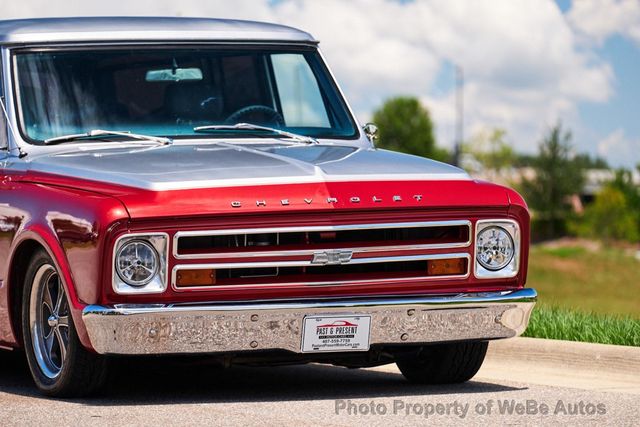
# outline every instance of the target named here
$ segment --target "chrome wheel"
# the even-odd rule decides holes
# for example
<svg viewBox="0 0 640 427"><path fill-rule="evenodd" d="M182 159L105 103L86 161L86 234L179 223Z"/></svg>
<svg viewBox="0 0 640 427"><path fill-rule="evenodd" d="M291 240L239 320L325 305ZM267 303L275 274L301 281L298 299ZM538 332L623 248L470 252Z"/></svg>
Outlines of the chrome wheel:
<svg viewBox="0 0 640 427"><path fill-rule="evenodd" d="M38 268L34 277L31 290L29 309L29 324L34 355L40 369L45 376L51 379L58 377L63 369L69 344L69 307L64 288L56 269L50 264L44 264Z"/></svg>

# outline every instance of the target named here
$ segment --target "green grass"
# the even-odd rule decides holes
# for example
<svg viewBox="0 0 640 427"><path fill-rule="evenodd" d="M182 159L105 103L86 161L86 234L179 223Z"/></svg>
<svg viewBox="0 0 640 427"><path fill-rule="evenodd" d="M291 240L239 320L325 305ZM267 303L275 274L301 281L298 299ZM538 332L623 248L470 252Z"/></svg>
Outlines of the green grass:
<svg viewBox="0 0 640 427"><path fill-rule="evenodd" d="M568 246L553 249L538 245L531 247L527 285L536 289L539 295L539 306L556 307L590 313L620 316L628 316L635 319L640 319L640 261L616 248L606 248L595 251L579 246Z"/></svg>
<svg viewBox="0 0 640 427"><path fill-rule="evenodd" d="M556 257L561 258L567 259L576 258L584 255L587 251L584 247L576 246L568 246L564 247L551 248L545 247L541 248L541 251L546 254L552 255Z"/></svg>
<svg viewBox="0 0 640 427"><path fill-rule="evenodd" d="M553 339L619 345L640 346L640 320L629 317L622 317L574 311L563 308L542 305L535 308L532 314L530 325L523 336Z"/></svg>
<svg viewBox="0 0 640 427"><path fill-rule="evenodd" d="M530 325L524 336L610 344L640 346L640 261L619 249L612 247L606 247L596 250L585 247L576 242L574 246L548 247L536 245L531 248L527 286L535 288L539 295L538 303L533 312Z"/></svg>

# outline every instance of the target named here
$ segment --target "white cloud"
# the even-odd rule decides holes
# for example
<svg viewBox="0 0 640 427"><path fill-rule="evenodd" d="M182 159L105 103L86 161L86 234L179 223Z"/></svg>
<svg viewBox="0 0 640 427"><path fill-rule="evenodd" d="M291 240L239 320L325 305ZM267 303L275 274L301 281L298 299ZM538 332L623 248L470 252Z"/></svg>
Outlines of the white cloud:
<svg viewBox="0 0 640 427"><path fill-rule="evenodd" d="M612 164L624 166L633 169L638 163L640 159L640 140L633 140L627 137L623 129L617 129L599 142L597 148L599 155L609 160Z"/></svg>
<svg viewBox="0 0 640 427"><path fill-rule="evenodd" d="M201 0L161 0L138 2L127 0L70 0L56 4L48 0L9 1L0 11L0 17L99 15L166 15L219 17L264 20L300 27L318 38L329 63L359 117L364 120L389 96L404 94L419 96L432 111L440 144L450 146L453 140L454 118L454 95L450 88L435 88L444 64L454 62L463 66L465 73L465 119L467 134L486 127L504 127L519 150L532 151L544 130L560 118L571 128L583 127L576 108L579 102L605 102L612 96L614 76L610 66L598 58L577 39L576 34L553 0L500 0L466 1L441 0L402 2L383 0L322 0L284 0L277 2L262 0L235 0L231 2L205 2Z"/></svg>
<svg viewBox="0 0 640 427"><path fill-rule="evenodd" d="M585 36L600 43L613 34L618 34L631 39L640 45L640 1L636 0L580 0L573 3L568 15L568 19L572 26Z"/></svg>

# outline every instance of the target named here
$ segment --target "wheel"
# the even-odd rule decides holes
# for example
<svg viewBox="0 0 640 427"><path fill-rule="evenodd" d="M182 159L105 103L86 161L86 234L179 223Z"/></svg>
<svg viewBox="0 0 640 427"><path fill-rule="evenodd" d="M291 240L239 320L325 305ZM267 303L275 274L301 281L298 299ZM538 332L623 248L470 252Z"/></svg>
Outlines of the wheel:
<svg viewBox="0 0 640 427"><path fill-rule="evenodd" d="M86 350L79 341L71 315L65 290L57 270L48 254L42 250L33 256L26 274L22 306L22 324L25 351L32 376L38 388L45 394L58 397L84 396L97 391L104 385L107 377L106 358Z"/></svg>
<svg viewBox="0 0 640 427"><path fill-rule="evenodd" d="M483 362L488 346L488 342L460 342L425 346L412 356L398 360L396 364L406 379L414 383L433 384L461 383L470 379L477 373Z"/></svg>
<svg viewBox="0 0 640 427"><path fill-rule="evenodd" d="M249 122L253 124L269 126L284 126L284 119L282 115L274 109L270 107L262 105L251 105L242 108L229 115L225 121L227 124L234 125L241 122Z"/></svg>

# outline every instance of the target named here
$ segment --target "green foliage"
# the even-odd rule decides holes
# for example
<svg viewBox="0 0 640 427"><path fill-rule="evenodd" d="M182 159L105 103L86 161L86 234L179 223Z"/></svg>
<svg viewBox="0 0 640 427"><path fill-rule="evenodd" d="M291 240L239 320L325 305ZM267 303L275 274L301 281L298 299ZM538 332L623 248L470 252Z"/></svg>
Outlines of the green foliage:
<svg viewBox="0 0 640 427"><path fill-rule="evenodd" d="M592 157L586 153L577 154L574 158L574 161L584 169L609 169L609 166L606 160L601 157L597 156Z"/></svg>
<svg viewBox="0 0 640 427"><path fill-rule="evenodd" d="M531 167L535 164L536 156L530 154L516 153L514 160L514 166L517 167Z"/></svg>
<svg viewBox="0 0 640 427"><path fill-rule="evenodd" d="M640 346L640 320L630 318L581 312L558 307L538 306L533 311L528 329L525 332L524 336L541 338L576 341L631 346Z"/></svg>
<svg viewBox="0 0 640 427"><path fill-rule="evenodd" d="M580 192L584 184L584 173L582 167L571 156L571 133L563 130L560 123L553 128L540 144L538 157L534 158L532 166L535 171L535 178L522 181L521 190L527 202L534 212L540 226L547 230L538 230L548 237L554 237L564 230L567 219L571 217L572 209L570 202L570 196Z"/></svg>
<svg viewBox="0 0 640 427"><path fill-rule="evenodd" d="M631 171L621 169L616 172L616 176L614 180L610 185L623 193L625 197L629 210L633 214L638 230L639 235L640 233L640 187L639 187L633 183Z"/></svg>
<svg viewBox="0 0 640 427"><path fill-rule="evenodd" d="M579 236L598 238L605 241L618 240L626 240L632 242L640 241L640 228L638 225L638 211L632 209L624 192L622 191L613 184L609 184L602 189L596 196L595 202L586 208L583 216L577 223L575 228Z"/></svg>
<svg viewBox="0 0 640 427"><path fill-rule="evenodd" d="M506 131L498 128L478 133L467 143L463 147L463 152L468 153L484 167L482 168L499 171L513 165L516 156L512 148L506 141Z"/></svg>
<svg viewBox="0 0 640 427"><path fill-rule="evenodd" d="M428 110L424 108L416 98L410 97L396 97L386 101L382 107L374 113L373 119L379 129L379 138L376 145L381 148L398 151L443 161L447 160L449 156L446 151L437 147L433 133L433 125Z"/></svg>

